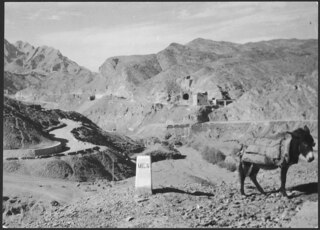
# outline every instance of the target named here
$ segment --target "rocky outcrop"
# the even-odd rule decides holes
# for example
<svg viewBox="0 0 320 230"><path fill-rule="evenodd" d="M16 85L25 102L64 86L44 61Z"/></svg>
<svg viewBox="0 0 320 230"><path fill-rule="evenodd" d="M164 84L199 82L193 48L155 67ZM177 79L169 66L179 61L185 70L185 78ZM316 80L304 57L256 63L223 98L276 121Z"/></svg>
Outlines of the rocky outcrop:
<svg viewBox="0 0 320 230"><path fill-rule="evenodd" d="M77 65L77 64L61 54L59 50L47 46L35 47L26 42L21 41L17 41L14 45L5 40L5 57L6 61L5 66L5 70L20 73L28 73L32 71L38 72L42 72L47 74L55 71L68 73L71 74L75 74L79 71L84 68ZM14 68L18 66L20 68Z"/></svg>
<svg viewBox="0 0 320 230"><path fill-rule="evenodd" d="M75 98L75 95L86 93L85 98L94 93L105 89L105 82L101 85L101 77L85 68L80 66L73 61L62 55L59 50L47 46L35 47L26 42L18 41L14 45L5 40L4 44L5 54L5 61L4 65L5 75L4 88L10 95L14 95L22 99L35 102L40 102L45 101L50 103L54 103L58 100L64 99L65 103L61 108L68 107L76 102L81 101L81 98Z"/></svg>
<svg viewBox="0 0 320 230"><path fill-rule="evenodd" d="M123 96L127 98L132 97L132 93L138 88L146 81L158 74L162 71L161 67L155 55L153 54L149 55L120 56L109 58L98 68L102 76L106 77L106 84L109 86L107 91L111 94L118 96Z"/></svg>
<svg viewBox="0 0 320 230"><path fill-rule="evenodd" d="M275 84L269 84L264 87L256 87L243 94L237 101L229 105L228 107L215 111L209 115L211 121L226 120L243 120L247 121L262 120L279 120L283 119L290 120L317 120L318 112L318 96L317 98L318 87L317 80L319 72L315 71L310 74L302 75L290 75Z"/></svg>

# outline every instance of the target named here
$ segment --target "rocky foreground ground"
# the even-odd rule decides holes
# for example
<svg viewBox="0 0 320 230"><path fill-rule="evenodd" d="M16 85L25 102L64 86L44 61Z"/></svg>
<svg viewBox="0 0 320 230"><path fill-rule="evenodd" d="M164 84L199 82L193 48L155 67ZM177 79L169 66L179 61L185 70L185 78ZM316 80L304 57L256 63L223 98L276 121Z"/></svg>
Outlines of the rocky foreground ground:
<svg viewBox="0 0 320 230"><path fill-rule="evenodd" d="M121 181L115 182L101 181L64 184L55 184L63 189L72 189L79 194L78 198L69 202L56 196L48 196L42 200L38 200L35 195L14 196L4 194L3 207L3 224L12 227L42 227L46 228L57 227L87 228L92 227L118 227L153 228L157 227L184 228L207 227L211 228L224 227L230 228L287 227L318 227L318 160L311 163L300 160L299 164L291 167L288 174L287 185L291 198L282 197L279 193L270 192L279 187L279 170L269 171L261 171L258 175L258 180L267 192L267 196L258 193L251 181L247 177L245 190L248 195L244 197L240 195L237 174L229 172L214 165L208 166L200 157L195 157L198 153L191 148L181 147L180 152L188 157L184 159L174 160L167 160L153 163L154 176L153 187L153 195L146 197L136 197L134 189L134 177ZM45 186L45 181L41 181L38 187ZM205 178L206 167L209 174ZM219 171L220 175L212 174ZM175 176L169 172L174 172Z"/></svg>

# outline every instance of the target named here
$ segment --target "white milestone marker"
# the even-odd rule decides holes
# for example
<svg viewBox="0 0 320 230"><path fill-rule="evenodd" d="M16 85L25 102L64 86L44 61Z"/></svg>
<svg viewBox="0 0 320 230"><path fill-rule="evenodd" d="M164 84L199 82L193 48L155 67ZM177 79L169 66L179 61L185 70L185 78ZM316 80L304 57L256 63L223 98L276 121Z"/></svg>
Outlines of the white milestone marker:
<svg viewBox="0 0 320 230"><path fill-rule="evenodd" d="M140 195L151 195L152 193L152 184L151 165L151 157L149 156L139 156L137 157L136 166L136 170L135 189L137 194Z"/></svg>

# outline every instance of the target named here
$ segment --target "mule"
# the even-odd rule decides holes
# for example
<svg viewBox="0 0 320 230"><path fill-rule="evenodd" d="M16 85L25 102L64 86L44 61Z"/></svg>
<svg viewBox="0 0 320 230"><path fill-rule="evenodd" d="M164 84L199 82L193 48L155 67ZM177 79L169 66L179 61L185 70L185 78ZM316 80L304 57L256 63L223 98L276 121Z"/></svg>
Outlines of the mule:
<svg viewBox="0 0 320 230"><path fill-rule="evenodd" d="M285 156L281 156L281 163L268 166L245 161L242 158L242 156L245 151L244 145L240 151L240 160L238 169L239 173L240 181L240 193L245 196L244 187L244 182L246 177L249 176L251 180L258 189L260 193L265 194L267 193L263 189L258 182L256 178L258 173L260 169L272 170L280 167L281 169L280 177L281 183L280 189L277 190L277 192L281 192L283 196L287 197L288 196L285 188L287 172L290 166L298 163L299 155L302 154L306 158L307 162L312 162L314 159L313 148L315 144L313 137L311 136L309 128L305 125L304 128L299 128L292 132L285 132L291 134L291 140L289 146L289 153Z"/></svg>

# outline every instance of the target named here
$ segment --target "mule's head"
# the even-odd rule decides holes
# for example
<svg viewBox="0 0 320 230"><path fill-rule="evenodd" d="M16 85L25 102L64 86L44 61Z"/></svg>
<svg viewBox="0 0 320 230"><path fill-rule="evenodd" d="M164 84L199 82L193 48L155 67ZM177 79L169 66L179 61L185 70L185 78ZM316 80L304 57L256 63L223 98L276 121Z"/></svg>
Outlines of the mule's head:
<svg viewBox="0 0 320 230"><path fill-rule="evenodd" d="M304 126L304 129L300 128L290 133L294 139L298 140L299 142L299 153L303 155L307 160L308 162L312 162L314 159L313 148L315 145L315 143L313 137L311 136L309 128L306 126Z"/></svg>

